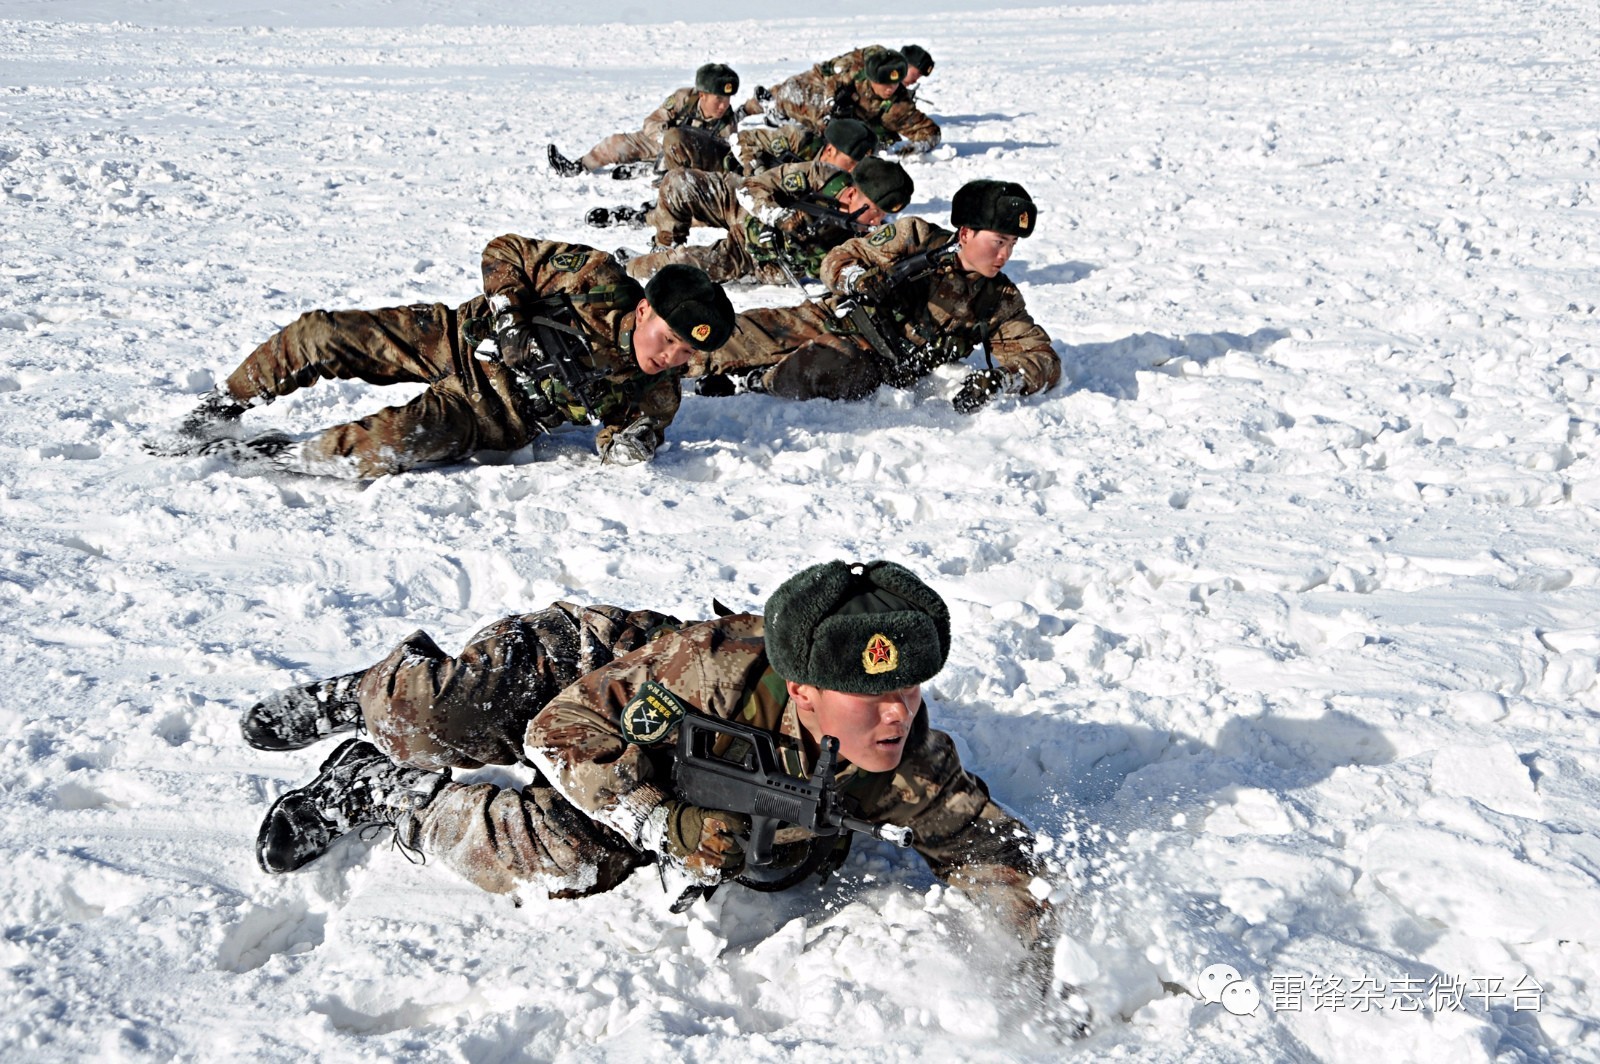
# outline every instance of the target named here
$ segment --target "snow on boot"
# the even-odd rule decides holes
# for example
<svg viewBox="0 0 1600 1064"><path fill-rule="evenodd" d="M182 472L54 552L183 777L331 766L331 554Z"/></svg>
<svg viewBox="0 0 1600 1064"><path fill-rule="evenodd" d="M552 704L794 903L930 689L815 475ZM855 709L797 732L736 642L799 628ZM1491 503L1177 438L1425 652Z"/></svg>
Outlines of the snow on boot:
<svg viewBox="0 0 1600 1064"><path fill-rule="evenodd" d="M548 148L547 158L550 166L560 177L575 177L584 173L585 169L581 163L568 158L552 143Z"/></svg>
<svg viewBox="0 0 1600 1064"><path fill-rule="evenodd" d="M747 393L766 394L766 377L770 367L763 366L750 369L709 373L696 380L696 394L709 397L726 397Z"/></svg>
<svg viewBox="0 0 1600 1064"><path fill-rule="evenodd" d="M658 168L654 160L629 163L623 163L615 165L611 172L612 178L618 180L630 180L636 178L654 175Z"/></svg>
<svg viewBox="0 0 1600 1064"><path fill-rule="evenodd" d="M268 811L257 836L258 865L271 875L290 872L320 856L341 836L366 826L384 825L395 827L397 843L409 853L415 852L416 815L450 779L448 773L437 773L394 763L373 744L353 737L339 746L322 764L318 774L310 783L282 795Z"/></svg>
<svg viewBox="0 0 1600 1064"><path fill-rule="evenodd" d="M291 437L279 432L271 432L244 439L224 437L206 441L188 453L196 455L219 456L231 459L241 464L264 464L279 468L291 468L294 451L299 446Z"/></svg>
<svg viewBox="0 0 1600 1064"><path fill-rule="evenodd" d="M241 719L241 731L246 742L254 748L266 750L291 750L308 746L329 735L359 728L363 721L362 710L356 698L356 691L362 672L355 672L273 692L247 710Z"/></svg>
<svg viewBox="0 0 1600 1064"><path fill-rule="evenodd" d="M225 388L216 388L206 394L195 408L184 418L178 430L180 436L193 439L209 438L235 423L252 404L238 402Z"/></svg>

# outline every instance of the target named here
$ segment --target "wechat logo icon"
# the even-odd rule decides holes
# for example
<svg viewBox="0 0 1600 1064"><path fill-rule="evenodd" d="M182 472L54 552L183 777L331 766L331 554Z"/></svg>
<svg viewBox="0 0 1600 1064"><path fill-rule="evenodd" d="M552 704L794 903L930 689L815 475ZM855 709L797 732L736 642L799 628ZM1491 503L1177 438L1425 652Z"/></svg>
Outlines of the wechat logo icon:
<svg viewBox="0 0 1600 1064"><path fill-rule="evenodd" d="M1255 1012L1260 1004L1260 994L1256 987L1243 979L1237 969L1229 964L1211 964L1204 969L1199 978L1201 996L1207 1005L1220 1004L1232 1015L1245 1016Z"/></svg>

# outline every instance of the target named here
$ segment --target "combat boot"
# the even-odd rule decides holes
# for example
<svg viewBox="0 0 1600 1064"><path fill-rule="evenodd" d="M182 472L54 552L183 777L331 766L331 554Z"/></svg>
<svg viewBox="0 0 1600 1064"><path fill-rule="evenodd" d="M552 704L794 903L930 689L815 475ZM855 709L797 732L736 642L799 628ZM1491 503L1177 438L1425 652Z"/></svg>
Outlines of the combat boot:
<svg viewBox="0 0 1600 1064"><path fill-rule="evenodd" d="M238 421L242 414L253 404L239 402L224 388L218 387L207 393L196 407L184 418L178 430L180 436L198 439L211 437Z"/></svg>
<svg viewBox="0 0 1600 1064"><path fill-rule="evenodd" d="M363 672L356 672L274 692L247 710L241 719L241 731L246 742L254 748L273 751L297 749L313 744L326 736L359 728L363 722L362 709L356 697L356 689Z"/></svg>
<svg viewBox="0 0 1600 1064"><path fill-rule="evenodd" d="M611 178L618 180L626 180L653 175L658 172L658 163L652 160L629 163L621 163L614 166L611 172Z"/></svg>
<svg viewBox="0 0 1600 1064"><path fill-rule="evenodd" d="M646 203L636 208L624 205L613 207L595 207L586 214L586 222L591 226L603 228L618 224L627 224L637 227L644 226L647 212L651 209L652 204Z"/></svg>
<svg viewBox="0 0 1600 1064"><path fill-rule="evenodd" d="M709 397L727 397L747 393L766 394L768 390L766 380L770 367L763 366L751 369L709 373L696 380L696 394Z"/></svg>
<svg viewBox="0 0 1600 1064"><path fill-rule="evenodd" d="M554 144L549 144L547 156L550 167L561 177L576 177L586 172L584 166L579 162L568 159Z"/></svg>
<svg viewBox="0 0 1600 1064"><path fill-rule="evenodd" d="M258 865L271 875L291 872L321 855L341 836L366 826L389 826L395 828L397 844L409 853L415 852L415 841L419 828L416 817L449 781L449 773L436 773L393 762L374 745L354 737L339 746L323 763L312 782L282 795L268 811L257 836Z"/></svg>

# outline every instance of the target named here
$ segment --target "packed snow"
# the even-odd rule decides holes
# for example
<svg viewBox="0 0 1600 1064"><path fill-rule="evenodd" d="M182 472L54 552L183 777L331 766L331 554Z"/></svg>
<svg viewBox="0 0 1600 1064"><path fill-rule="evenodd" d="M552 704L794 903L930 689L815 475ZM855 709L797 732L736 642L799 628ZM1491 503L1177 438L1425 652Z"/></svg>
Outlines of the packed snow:
<svg viewBox="0 0 1600 1064"><path fill-rule="evenodd" d="M949 1L897 18L888 4L821 3L767 22L694 0L663 24L641 6L525 5L507 26L499 4L0 0L0 274L0 652L8 692L0 702L0 1059L19 1060L935 1060L1474 1061L1600 1060L1600 637L1597 168L1600 134L1593 4L1576 0L1180 1L1002 9ZM953 374L856 405L690 397L654 464L602 468L581 429L506 455L364 483L243 473L218 458L154 458L143 450L269 333L308 309L464 301L476 291L481 247L502 232L642 246L638 231L586 229L587 207L644 198L646 183L557 179L542 163L549 141L572 153L636 122L708 58L766 84L859 44L910 41L939 60L921 95L947 146L912 164L916 212L943 224L955 189L980 175L1022 181L1042 210L1010 269L1066 367L1060 388L962 417L949 408ZM956 648L929 691L934 714L997 797L1038 829L1063 923L1056 972L1081 986L1098 1019L1089 1040L1069 1043L1016 989L1002 932L912 855L868 842L827 886L768 897L732 887L676 916L649 869L613 893L577 902L489 896L384 844L349 839L299 874L263 875L251 850L266 805L311 774L326 748L268 755L238 739L238 713L271 689L368 665L417 627L456 648L485 621L566 598L709 616L711 599L750 609L800 566L834 558L895 558L925 575L953 606ZM409 390L324 382L245 421L302 435L410 396ZM744 287L737 306L787 303L797 292Z"/></svg>

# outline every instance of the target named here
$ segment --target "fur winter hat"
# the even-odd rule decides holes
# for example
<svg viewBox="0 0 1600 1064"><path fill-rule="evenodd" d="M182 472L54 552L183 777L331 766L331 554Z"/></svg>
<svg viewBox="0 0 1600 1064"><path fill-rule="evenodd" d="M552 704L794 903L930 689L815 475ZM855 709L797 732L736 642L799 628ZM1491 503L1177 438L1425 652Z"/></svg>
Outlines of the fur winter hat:
<svg viewBox="0 0 1600 1064"><path fill-rule="evenodd" d="M908 67L905 57L896 51L884 49L871 52L864 60L863 73L868 81L878 84L888 84L898 86L903 83Z"/></svg>
<svg viewBox="0 0 1600 1064"><path fill-rule="evenodd" d="M951 201L951 221L954 226L990 230L1019 237L1030 236L1037 221L1037 208L1024 188L1018 183L984 179L969 182L958 189Z"/></svg>
<svg viewBox="0 0 1600 1064"><path fill-rule="evenodd" d="M925 48L914 44L904 46L899 50L906 60L909 66L914 67L924 76L931 74L934 68L934 60Z"/></svg>
<svg viewBox="0 0 1600 1064"><path fill-rule="evenodd" d="M855 185L875 206L889 214L894 214L906 207L915 191L912 179L901 165L875 157L862 159L850 176Z"/></svg>
<svg viewBox="0 0 1600 1064"><path fill-rule="evenodd" d="M698 350L710 352L719 348L730 338L735 326L735 314L730 301L720 285L712 281L702 269L686 264L669 264L658 271L645 287L644 294L651 307L666 320L671 329Z"/></svg>
<svg viewBox="0 0 1600 1064"><path fill-rule="evenodd" d="M697 69L695 77L695 89L700 92L729 96L737 92L740 84L738 75L729 66L718 63L707 63Z"/></svg>
<svg viewBox="0 0 1600 1064"><path fill-rule="evenodd" d="M891 561L859 563L836 561L811 566L785 581L770 597L764 610L766 651L772 667L785 680L853 694L878 694L923 683L940 672L950 649L949 611L941 596L908 569Z"/></svg>
<svg viewBox="0 0 1600 1064"><path fill-rule="evenodd" d="M877 146L877 140L869 126L859 120L847 118L836 118L828 123L824 131L825 142L858 163L873 153Z"/></svg>

